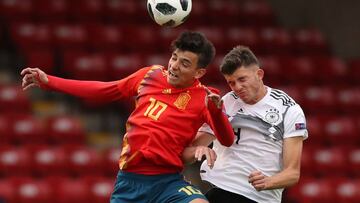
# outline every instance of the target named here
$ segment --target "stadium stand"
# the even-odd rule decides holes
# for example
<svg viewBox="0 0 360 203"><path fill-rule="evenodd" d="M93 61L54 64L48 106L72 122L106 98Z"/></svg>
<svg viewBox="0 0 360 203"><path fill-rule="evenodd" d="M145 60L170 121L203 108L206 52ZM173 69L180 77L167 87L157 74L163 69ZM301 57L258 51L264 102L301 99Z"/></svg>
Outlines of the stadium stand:
<svg viewBox="0 0 360 203"><path fill-rule="evenodd" d="M226 92L229 88L217 70L224 54L237 44L248 45L258 56L266 74L265 82L285 91L303 106L307 119L310 138L304 142L302 161L302 176L299 183L285 191L283 203L360 203L360 89L360 59L345 61L332 53L329 43L321 32L314 28L287 29L279 25L274 11L266 0L193 0L193 9L190 17L182 26L172 29L161 28L150 20L143 0L0 0L0 65L8 70L9 74L17 75L24 66L41 67L45 72L69 78L92 80L115 80L125 77L141 66L156 64L167 65L169 44L184 29L192 29L204 32L214 43L217 49L217 57L211 65L203 82ZM32 91L23 93L17 80L8 81L1 71L0 78L0 197L8 203L88 203L108 203L118 167L118 160L120 153L120 144L129 104L111 104L107 107L91 109L88 104L59 94ZM55 103L57 108L51 108L47 105L40 105L48 102ZM198 174L198 165L188 169ZM92 134L100 134L94 140Z"/></svg>

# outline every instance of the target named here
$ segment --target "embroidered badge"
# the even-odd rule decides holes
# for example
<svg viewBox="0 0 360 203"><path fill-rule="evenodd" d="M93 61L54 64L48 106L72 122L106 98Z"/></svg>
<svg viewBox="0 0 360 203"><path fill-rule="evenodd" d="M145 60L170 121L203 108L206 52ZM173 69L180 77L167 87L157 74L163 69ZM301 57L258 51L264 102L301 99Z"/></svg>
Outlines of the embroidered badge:
<svg viewBox="0 0 360 203"><path fill-rule="evenodd" d="M279 120L280 116L279 117L279 112L278 110L274 108L275 109L268 109L270 110L266 111L265 120L269 123L275 123Z"/></svg>
<svg viewBox="0 0 360 203"><path fill-rule="evenodd" d="M165 89L161 92L164 94L171 94L171 89L169 88L170 89Z"/></svg>
<svg viewBox="0 0 360 203"><path fill-rule="evenodd" d="M177 108L181 110L185 110L186 107L191 98L190 94L186 93L181 93L178 97L174 103L174 104Z"/></svg>

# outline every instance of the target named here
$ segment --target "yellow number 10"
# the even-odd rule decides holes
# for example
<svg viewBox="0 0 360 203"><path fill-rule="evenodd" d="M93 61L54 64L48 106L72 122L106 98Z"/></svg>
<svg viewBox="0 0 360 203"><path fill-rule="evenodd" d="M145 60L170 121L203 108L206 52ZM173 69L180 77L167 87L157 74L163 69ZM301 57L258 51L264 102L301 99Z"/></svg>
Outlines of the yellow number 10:
<svg viewBox="0 0 360 203"><path fill-rule="evenodd" d="M151 98L149 99L151 103L150 104L146 111L145 110L144 116L146 116L154 120L158 120L158 119L163 112L164 112L167 107L168 106L164 103L153 98Z"/></svg>

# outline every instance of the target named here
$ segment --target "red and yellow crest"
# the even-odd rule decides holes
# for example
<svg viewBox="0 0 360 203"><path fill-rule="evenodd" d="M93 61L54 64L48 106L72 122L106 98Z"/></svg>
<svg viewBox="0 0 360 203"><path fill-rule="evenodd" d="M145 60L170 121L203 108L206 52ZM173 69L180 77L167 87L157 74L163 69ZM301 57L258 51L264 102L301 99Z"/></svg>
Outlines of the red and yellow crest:
<svg viewBox="0 0 360 203"><path fill-rule="evenodd" d="M174 104L177 108L181 110L185 110L186 107L191 98L190 94L188 92L186 93L181 93L178 97L174 103Z"/></svg>

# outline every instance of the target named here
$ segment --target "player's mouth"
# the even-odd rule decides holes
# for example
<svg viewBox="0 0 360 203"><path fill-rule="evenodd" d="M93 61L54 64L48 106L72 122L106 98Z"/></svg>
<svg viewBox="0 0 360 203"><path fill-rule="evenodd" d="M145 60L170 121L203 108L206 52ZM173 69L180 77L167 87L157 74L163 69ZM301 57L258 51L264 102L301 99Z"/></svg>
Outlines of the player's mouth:
<svg viewBox="0 0 360 203"><path fill-rule="evenodd" d="M169 69L168 74L170 79L177 79L180 77L174 73L170 70Z"/></svg>

